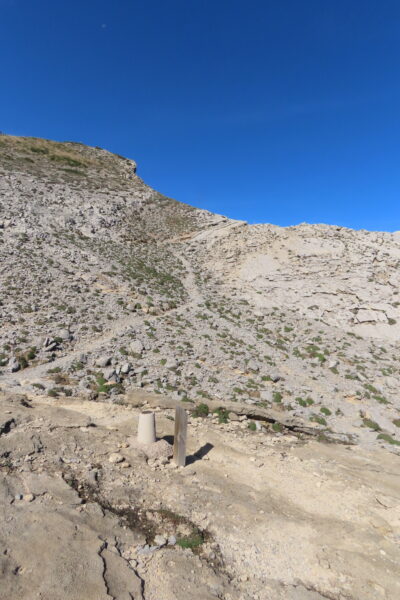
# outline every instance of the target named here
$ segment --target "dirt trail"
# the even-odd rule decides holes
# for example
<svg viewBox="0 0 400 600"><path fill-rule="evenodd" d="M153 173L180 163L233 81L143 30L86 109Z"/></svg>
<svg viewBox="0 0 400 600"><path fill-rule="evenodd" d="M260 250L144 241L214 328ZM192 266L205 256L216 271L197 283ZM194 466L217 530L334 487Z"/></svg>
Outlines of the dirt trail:
<svg viewBox="0 0 400 600"><path fill-rule="evenodd" d="M151 322L156 321L160 315L149 315L136 314L113 321L109 329L104 333L89 340L82 341L77 343L72 351L63 356L58 357L53 361L30 367L18 372L0 377L0 382L12 389L16 385L12 382L34 381L46 374L49 368L66 367L79 358L81 354L90 353L100 348L113 338L142 323L144 318ZM166 311L162 314L170 314L179 313L188 306L200 304L204 301L196 283L194 271L190 263L184 256L182 251L177 253L179 258L186 269L186 274L182 281L188 296L188 301L177 307Z"/></svg>
<svg viewBox="0 0 400 600"><path fill-rule="evenodd" d="M183 281L184 286L187 293L190 299L188 304L200 304L204 302L204 299L202 295L196 282L196 277L191 264L185 257L181 251L178 256L180 260L186 269L186 275Z"/></svg>
<svg viewBox="0 0 400 600"><path fill-rule="evenodd" d="M197 240L204 240L211 239L221 234L225 234L226 230L247 225L247 221L233 220L229 220L228 222L224 222L213 227L210 227L195 234L193 236L191 239L192 241Z"/></svg>

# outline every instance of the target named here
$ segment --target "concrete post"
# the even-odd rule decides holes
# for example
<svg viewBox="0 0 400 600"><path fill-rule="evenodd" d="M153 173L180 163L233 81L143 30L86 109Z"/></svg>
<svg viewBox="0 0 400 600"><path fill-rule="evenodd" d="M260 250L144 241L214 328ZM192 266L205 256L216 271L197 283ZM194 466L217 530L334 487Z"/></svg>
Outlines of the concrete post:
<svg viewBox="0 0 400 600"><path fill-rule="evenodd" d="M139 442L147 444L154 443L156 440L155 415L154 412L149 411L145 411L139 415L138 428L138 433L137 438Z"/></svg>

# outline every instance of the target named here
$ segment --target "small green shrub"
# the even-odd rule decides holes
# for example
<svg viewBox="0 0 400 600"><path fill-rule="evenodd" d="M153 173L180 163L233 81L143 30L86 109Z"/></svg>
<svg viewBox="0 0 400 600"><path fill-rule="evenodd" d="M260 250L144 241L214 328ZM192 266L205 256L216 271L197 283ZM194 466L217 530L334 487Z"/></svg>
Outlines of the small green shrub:
<svg viewBox="0 0 400 600"><path fill-rule="evenodd" d="M45 388L45 386L39 383L33 383L32 386L33 387L40 390L44 390Z"/></svg>
<svg viewBox="0 0 400 600"><path fill-rule="evenodd" d="M379 424L369 419L365 418L363 420L363 425L366 427L375 431L381 431Z"/></svg>
<svg viewBox="0 0 400 600"><path fill-rule="evenodd" d="M318 415L312 415L309 420L312 422L315 422L321 425L326 426L327 426L327 421L322 417Z"/></svg>
<svg viewBox="0 0 400 600"><path fill-rule="evenodd" d="M392 438L389 434L381 433L377 436L377 439L379 439L383 440L392 445L400 446L400 442Z"/></svg>
<svg viewBox="0 0 400 600"><path fill-rule="evenodd" d="M97 392L99 393L103 393L108 394L113 387L117 384L108 384L107 385L106 380L102 374L98 374L96 377L97 388Z"/></svg>
<svg viewBox="0 0 400 600"><path fill-rule="evenodd" d="M387 399L382 396L376 395L374 395L373 398L374 399L379 403L382 404L387 404L389 403Z"/></svg>
<svg viewBox="0 0 400 600"><path fill-rule="evenodd" d="M176 543L182 548L189 549L197 548L204 543L204 539L202 535L199 531L195 532L190 535L178 539Z"/></svg>
<svg viewBox="0 0 400 600"><path fill-rule="evenodd" d="M70 369L72 372L81 370L84 368L84 364L80 361L77 361L73 363L72 364L70 368Z"/></svg>
<svg viewBox="0 0 400 600"><path fill-rule="evenodd" d="M20 365L21 369L23 369L27 368L29 364L28 361L25 356L21 355L17 357Z"/></svg>
<svg viewBox="0 0 400 600"><path fill-rule="evenodd" d="M364 384L364 388L368 391L374 394L378 394L379 392L373 385L366 383L368 384Z"/></svg>
<svg viewBox="0 0 400 600"><path fill-rule="evenodd" d="M256 423L254 421L250 421L247 426L251 431L256 431Z"/></svg>
<svg viewBox="0 0 400 600"><path fill-rule="evenodd" d="M228 423L229 419L229 411L228 411L222 407L220 407L215 410L212 412L218 416L218 420L220 424L224 423Z"/></svg>
<svg viewBox="0 0 400 600"><path fill-rule="evenodd" d="M276 422L272 424L272 428L274 432L278 433L282 432L284 428L282 424L280 423Z"/></svg>
<svg viewBox="0 0 400 600"><path fill-rule="evenodd" d="M199 403L201 404L197 405L192 413L192 416L197 418L199 417L203 418L207 417L210 411L208 405L204 403Z"/></svg>
<svg viewBox="0 0 400 600"><path fill-rule="evenodd" d="M322 413L326 416L330 416L332 414L330 410L329 409L325 407L321 407L320 412Z"/></svg>
<svg viewBox="0 0 400 600"><path fill-rule="evenodd" d="M37 349L36 347L32 347L28 352L26 356L28 360L32 360L36 358L36 353Z"/></svg>
<svg viewBox="0 0 400 600"><path fill-rule="evenodd" d="M304 399L300 397L295 398L295 399L301 406L306 407L311 405L315 403L314 402L310 397L308 397L305 399Z"/></svg>

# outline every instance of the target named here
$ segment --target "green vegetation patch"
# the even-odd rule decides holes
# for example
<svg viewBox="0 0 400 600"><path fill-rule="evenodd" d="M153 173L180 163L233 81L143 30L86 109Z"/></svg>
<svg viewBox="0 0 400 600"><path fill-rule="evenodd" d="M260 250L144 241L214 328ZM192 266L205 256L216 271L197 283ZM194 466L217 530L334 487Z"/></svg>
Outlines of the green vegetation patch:
<svg viewBox="0 0 400 600"><path fill-rule="evenodd" d="M196 531L190 535L179 538L176 543L182 548L194 549L200 547L204 542L204 538L200 531Z"/></svg>
<svg viewBox="0 0 400 600"><path fill-rule="evenodd" d="M381 428L378 423L377 423L370 419L364 418L363 421L364 426L375 431L381 431Z"/></svg>
<svg viewBox="0 0 400 600"><path fill-rule="evenodd" d="M218 416L218 420L220 424L227 423L228 423L229 419L229 411L222 407L219 407L213 411L213 415L214 414Z"/></svg>
<svg viewBox="0 0 400 600"><path fill-rule="evenodd" d="M389 434L381 433L377 436L377 439L383 440L392 445L400 446L400 442L391 437Z"/></svg>
<svg viewBox="0 0 400 600"><path fill-rule="evenodd" d="M312 422L315 422L321 425L326 426L327 426L327 421L322 417L318 415L312 415L309 420Z"/></svg>
<svg viewBox="0 0 400 600"><path fill-rule="evenodd" d="M210 411L208 405L205 403L200 403L200 404L196 406L192 413L192 416L196 418L203 418L207 417Z"/></svg>

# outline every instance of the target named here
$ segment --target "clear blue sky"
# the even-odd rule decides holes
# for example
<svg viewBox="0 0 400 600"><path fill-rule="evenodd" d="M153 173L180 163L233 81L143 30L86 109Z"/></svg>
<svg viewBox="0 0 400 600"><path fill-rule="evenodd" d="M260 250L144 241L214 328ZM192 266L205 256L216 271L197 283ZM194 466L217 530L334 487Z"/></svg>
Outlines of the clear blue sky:
<svg viewBox="0 0 400 600"><path fill-rule="evenodd" d="M358 228L400 230L400 0L142 0L0 0L0 129L6 133L78 141L106 148L137 160L139 175L162 193L194 205L248 221L292 225L303 221L332 223Z"/></svg>

